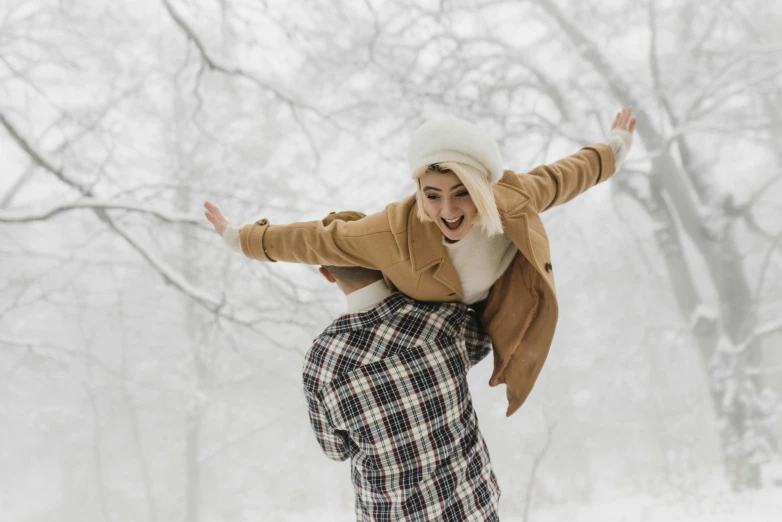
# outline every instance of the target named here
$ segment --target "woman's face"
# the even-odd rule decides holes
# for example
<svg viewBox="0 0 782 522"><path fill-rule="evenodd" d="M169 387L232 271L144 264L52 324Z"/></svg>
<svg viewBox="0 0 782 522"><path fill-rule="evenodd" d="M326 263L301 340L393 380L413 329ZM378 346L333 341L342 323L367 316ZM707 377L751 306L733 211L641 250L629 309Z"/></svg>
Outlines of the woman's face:
<svg viewBox="0 0 782 522"><path fill-rule="evenodd" d="M469 231L478 217L478 212L469 193L456 175L450 171L443 173L430 171L420 177L420 186L423 196L424 208L429 217L434 220L445 237L452 241L457 241L463 238Z"/></svg>

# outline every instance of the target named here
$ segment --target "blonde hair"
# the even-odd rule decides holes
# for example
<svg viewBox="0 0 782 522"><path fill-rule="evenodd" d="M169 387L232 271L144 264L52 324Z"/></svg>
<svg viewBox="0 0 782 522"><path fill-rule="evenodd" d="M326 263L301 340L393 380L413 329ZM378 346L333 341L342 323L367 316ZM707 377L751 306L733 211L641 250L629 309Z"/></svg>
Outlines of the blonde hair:
<svg viewBox="0 0 782 522"><path fill-rule="evenodd" d="M440 167L436 169L427 164L413 171L413 177L419 185L416 193L417 209L417 218L423 222L433 222L424 209L423 193L420 184L420 178L428 172L434 172L451 171L458 177L467 190L478 212L478 219L473 223L479 225L489 237L504 233L502 223L488 179L488 174L482 170L464 163L454 162L443 162L435 164Z"/></svg>

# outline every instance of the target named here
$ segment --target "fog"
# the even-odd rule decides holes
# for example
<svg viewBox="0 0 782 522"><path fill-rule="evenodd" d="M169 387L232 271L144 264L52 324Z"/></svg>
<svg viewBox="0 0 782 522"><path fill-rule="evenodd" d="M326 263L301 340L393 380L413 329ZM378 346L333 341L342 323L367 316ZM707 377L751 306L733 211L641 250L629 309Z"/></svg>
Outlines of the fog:
<svg viewBox="0 0 782 522"><path fill-rule="evenodd" d="M499 516L507 521L770 521L782 517L782 135L782 2L717 0L350 1L148 0L2 0L0 15L0 521L254 521L355 520L349 464L324 457L310 428L300 370L311 340L346 309L343 296L310 266L260 263L230 251L203 215L203 202L212 201L237 227L265 217L275 224L320 219L333 210L375 212L415 191L405 156L412 131L428 118L449 115L472 121L498 140L506 167L523 173L604 138L618 109L631 105L638 120L634 144L623 167L612 179L541 215L550 240L560 312L554 343L537 384L521 410L506 418L505 386L488 387L493 357L486 358L468 374L472 398L502 492Z"/></svg>

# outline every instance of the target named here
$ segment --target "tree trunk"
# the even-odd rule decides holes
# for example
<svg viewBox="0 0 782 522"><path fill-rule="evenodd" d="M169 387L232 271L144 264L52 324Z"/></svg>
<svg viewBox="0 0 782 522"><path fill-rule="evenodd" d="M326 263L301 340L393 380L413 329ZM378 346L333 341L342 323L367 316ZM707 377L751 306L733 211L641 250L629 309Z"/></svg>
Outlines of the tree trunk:
<svg viewBox="0 0 782 522"><path fill-rule="evenodd" d="M763 423L765 414L758 405L763 386L759 378L748 373L747 367L759 368L763 357L757 342L744 343L755 324L755 302L742 266L744 260L733 238L729 210L729 200L709 193L709 206L699 206L684 180L689 180L696 186L702 185L703 173L694 173L692 154L683 142L682 168L674 159L671 147L665 145L662 131L655 127L655 119L641 109L638 113L637 133L647 150L656 152L649 177L653 196L638 200L660 226L655 237L664 256L671 287L684 319L690 326L708 381L721 441L727 481L734 490L756 489L760 486L760 464L774 445L773 433ZM624 104L636 107L643 107L608 59L552 1L542 2L543 9L554 18L581 54L603 78L608 89ZM708 279L714 288L718 299L718 311L709 312L692 281L690 263L685 256L677 224L677 218L683 231L692 240L708 269Z"/></svg>

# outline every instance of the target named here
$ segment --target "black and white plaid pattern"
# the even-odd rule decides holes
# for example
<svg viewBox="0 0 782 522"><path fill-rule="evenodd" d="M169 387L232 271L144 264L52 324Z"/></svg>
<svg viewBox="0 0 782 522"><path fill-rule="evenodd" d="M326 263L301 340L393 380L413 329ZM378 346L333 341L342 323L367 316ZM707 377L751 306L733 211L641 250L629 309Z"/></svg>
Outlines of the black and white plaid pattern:
<svg viewBox="0 0 782 522"><path fill-rule="evenodd" d="M421 303L397 292L370 310L340 317L316 339L306 356L303 369L304 385L311 423L320 446L329 458L339 461L351 458L352 479L356 493L356 516L359 521L499 521L497 512L500 490L491 466L488 450L479 430L466 379L467 371L489 353L491 348L488 336L480 330L472 312L462 303Z"/></svg>

